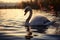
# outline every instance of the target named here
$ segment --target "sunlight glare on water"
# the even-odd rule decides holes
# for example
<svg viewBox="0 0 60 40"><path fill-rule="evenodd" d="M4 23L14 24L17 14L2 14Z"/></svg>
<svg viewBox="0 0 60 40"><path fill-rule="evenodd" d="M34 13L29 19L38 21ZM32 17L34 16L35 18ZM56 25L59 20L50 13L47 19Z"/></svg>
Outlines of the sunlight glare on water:
<svg viewBox="0 0 60 40"><path fill-rule="evenodd" d="M2 18L6 19L6 20L10 19L17 20L24 20L24 10L22 9L0 9L1 15L2 13ZM22 12L22 10L23 10L23 11Z"/></svg>
<svg viewBox="0 0 60 40"><path fill-rule="evenodd" d="M29 11L25 17L24 14L24 9L0 9L0 15L1 13L0 20L3 19L4 19L3 23L2 21L1 24L6 25L14 25L12 26L17 25L24 25L24 23L29 15ZM9 19L10 21L8 21ZM13 21L11 21L11 20L12 20Z"/></svg>
<svg viewBox="0 0 60 40"><path fill-rule="evenodd" d="M8 20L13 20L13 22L9 21L11 22L7 21L8 22L3 21L2 24L5 25L10 25L11 27L11 25L15 26L19 26L20 27L22 25L24 25L24 23L28 17L29 15L29 11L25 17L24 14L24 9L0 9L0 21L1 19ZM49 16L48 13L38 11L34 10L33 11L33 15L30 21L35 17L38 16L43 16L47 17L49 19L53 19L54 17ZM49 30L46 32L51 32ZM48 17L47 16L48 14ZM17 21L19 22L16 22Z"/></svg>
<svg viewBox="0 0 60 40"><path fill-rule="evenodd" d="M0 16L1 14L0 19L8 20L12 20L15 21L13 20L18 21L25 22L29 15L29 11L25 17L24 14L24 9L0 9ZM30 21L35 17L38 16L43 16L48 17L45 15L48 15L44 13L46 12L42 12L34 10L33 11L33 15ZM54 17L49 16L48 18L51 19ZM51 18L49 18L49 17L50 17ZM5 22L5 24L6 24L6 23ZM8 24L8 23L7 22L7 24Z"/></svg>

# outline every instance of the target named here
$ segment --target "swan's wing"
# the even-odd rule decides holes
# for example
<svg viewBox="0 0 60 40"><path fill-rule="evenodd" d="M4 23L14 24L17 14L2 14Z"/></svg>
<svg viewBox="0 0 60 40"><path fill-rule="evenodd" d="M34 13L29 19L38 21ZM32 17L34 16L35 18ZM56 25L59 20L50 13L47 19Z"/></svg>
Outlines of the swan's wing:
<svg viewBox="0 0 60 40"><path fill-rule="evenodd" d="M30 25L42 25L46 23L46 22L50 22L46 17L38 16L34 18L30 23Z"/></svg>

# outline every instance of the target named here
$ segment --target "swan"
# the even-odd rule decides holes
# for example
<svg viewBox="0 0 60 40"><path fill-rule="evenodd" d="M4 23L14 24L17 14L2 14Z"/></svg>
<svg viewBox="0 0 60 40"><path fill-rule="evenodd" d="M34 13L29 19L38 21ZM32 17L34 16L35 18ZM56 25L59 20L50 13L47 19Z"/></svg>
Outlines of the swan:
<svg viewBox="0 0 60 40"><path fill-rule="evenodd" d="M45 32L48 27L46 26L52 25L57 21L51 21L46 18L47 17L41 16L37 16L32 19L30 23L30 20L32 17L33 12L32 14L32 8L29 6L28 6L26 7L24 13L25 11L24 16L28 13L26 12L29 12L29 15L25 22L25 26L27 29L27 31L30 31L29 27L32 29L37 29L38 31L37 32L41 33Z"/></svg>

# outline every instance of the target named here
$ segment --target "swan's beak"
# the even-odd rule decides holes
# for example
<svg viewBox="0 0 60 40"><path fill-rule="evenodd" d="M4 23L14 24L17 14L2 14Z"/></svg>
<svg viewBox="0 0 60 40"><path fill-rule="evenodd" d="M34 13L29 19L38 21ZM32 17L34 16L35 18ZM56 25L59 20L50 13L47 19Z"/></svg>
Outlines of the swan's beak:
<svg viewBox="0 0 60 40"><path fill-rule="evenodd" d="M26 14L25 12L24 17Z"/></svg>
<svg viewBox="0 0 60 40"><path fill-rule="evenodd" d="M25 12L24 16L28 13L26 12Z"/></svg>

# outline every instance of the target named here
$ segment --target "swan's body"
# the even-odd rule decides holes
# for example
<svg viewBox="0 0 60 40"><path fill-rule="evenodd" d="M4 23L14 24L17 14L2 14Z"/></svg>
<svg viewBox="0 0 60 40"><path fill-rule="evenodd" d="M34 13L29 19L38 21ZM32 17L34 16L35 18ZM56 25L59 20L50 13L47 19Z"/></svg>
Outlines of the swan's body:
<svg viewBox="0 0 60 40"><path fill-rule="evenodd" d="M28 11L30 12L29 16L26 20L25 25L25 27L27 27L31 26L31 28L39 30L37 31L39 32L44 32L48 27L46 26L51 25L56 21L54 21L52 22L45 17L41 16L37 16L32 20L30 21L32 22L29 22L32 16L32 8L28 6L25 8L25 14L24 14L25 16Z"/></svg>

